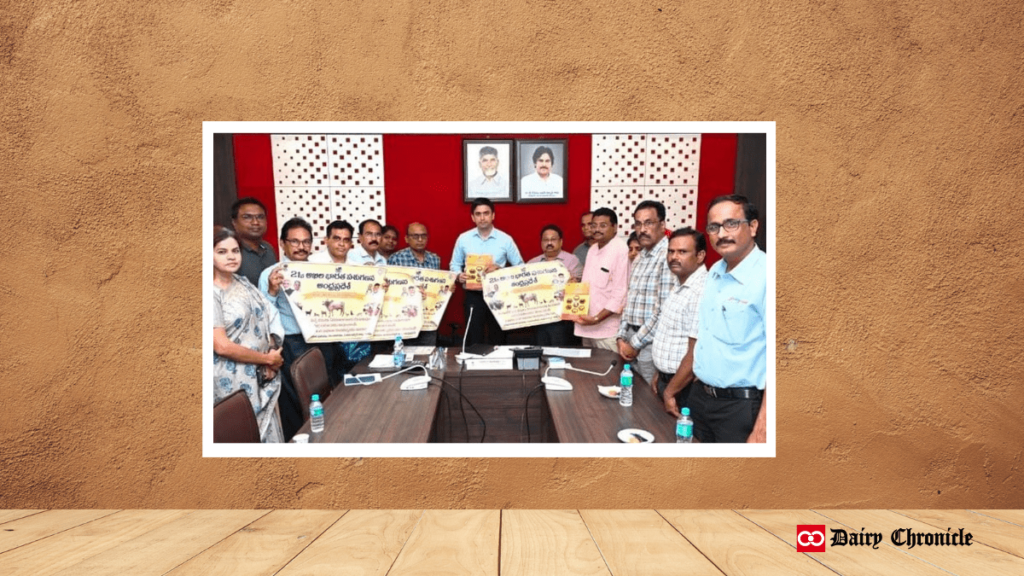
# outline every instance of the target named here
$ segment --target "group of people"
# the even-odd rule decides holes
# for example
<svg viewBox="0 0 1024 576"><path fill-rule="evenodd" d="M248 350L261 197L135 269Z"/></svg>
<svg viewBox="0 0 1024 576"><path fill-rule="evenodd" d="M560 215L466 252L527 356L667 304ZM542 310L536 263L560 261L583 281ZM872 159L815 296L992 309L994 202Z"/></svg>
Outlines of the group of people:
<svg viewBox="0 0 1024 576"><path fill-rule="evenodd" d="M708 210L706 234L689 227L667 231L665 205L651 200L641 202L633 212L633 232L625 242L618 235L618 216L608 207L583 214L580 221L584 241L571 252L563 251L563 232L557 224L546 224L540 231L541 253L528 262L561 261L574 281L589 283L590 310L573 320L536 327L536 343L547 346L577 345L614 351L640 374L663 403L666 411L677 416L685 405L694 419L694 436L701 442L765 442L766 436L764 392L766 380L766 256L753 240L761 223L756 208L743 195L714 198ZM215 233L215 398L219 398L240 387L250 396L266 442L288 439L303 423L299 402L288 376L289 365L312 345L305 342L285 297L289 288L266 241L266 210L258 200L244 197L232 207L233 232L220 228ZM322 250L312 254L312 227L299 217L282 225L281 244L285 260L364 265L390 265L440 270L439 256L427 250L427 226L417 221L406 226L406 249L396 251L397 230L371 219L359 223L357 244L353 242L355 227L343 220L330 223ZM469 208L474 227L458 236L449 265L464 289L465 343L504 344L505 336L479 289L467 288L466 260L468 255L490 255L491 262L483 274L525 263L513 238L494 226L495 206L488 198L477 198ZM351 365L369 354L369 344L320 345L330 366ZM435 345L437 332L422 332L412 345ZM705 265L708 243L723 258L708 269Z"/></svg>

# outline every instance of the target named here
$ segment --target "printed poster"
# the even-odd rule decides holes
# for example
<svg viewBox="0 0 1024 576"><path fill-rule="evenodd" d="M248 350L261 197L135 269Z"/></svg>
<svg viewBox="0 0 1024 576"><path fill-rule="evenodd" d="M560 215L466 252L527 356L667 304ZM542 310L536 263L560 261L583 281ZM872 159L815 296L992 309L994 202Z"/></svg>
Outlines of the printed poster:
<svg viewBox="0 0 1024 576"><path fill-rule="evenodd" d="M393 270L412 275L414 284L424 288L423 307L423 320L422 331L430 331L438 329L453 291L458 274L448 271L404 267L388 266L389 273Z"/></svg>
<svg viewBox="0 0 1024 576"><path fill-rule="evenodd" d="M493 264L493 256L486 254L481 255L471 254L466 257L465 271L467 278L465 288L469 290L482 290L482 280L486 269Z"/></svg>
<svg viewBox="0 0 1024 576"><path fill-rule="evenodd" d="M571 276L561 261L552 261L505 268L485 275L484 299L503 330L508 330L557 322L561 319L562 301L556 298L556 292L563 291Z"/></svg>
<svg viewBox="0 0 1024 576"><path fill-rule="evenodd" d="M286 262L279 265L284 273L284 281L282 285L305 340L309 343L367 341L373 334L384 303L385 267L362 266L297 262Z"/></svg>
<svg viewBox="0 0 1024 576"><path fill-rule="evenodd" d="M562 300L562 320L577 320L579 316L587 314L589 309L589 283L570 283L565 286L564 290L560 291L556 289L554 298L557 300Z"/></svg>
<svg viewBox="0 0 1024 576"><path fill-rule="evenodd" d="M384 288L385 294L382 307L373 333L369 340L374 341L383 341L394 340L396 335L400 335L406 340L417 337L423 323L422 293L419 287L413 280L413 276L407 273L408 268L389 267L386 272Z"/></svg>

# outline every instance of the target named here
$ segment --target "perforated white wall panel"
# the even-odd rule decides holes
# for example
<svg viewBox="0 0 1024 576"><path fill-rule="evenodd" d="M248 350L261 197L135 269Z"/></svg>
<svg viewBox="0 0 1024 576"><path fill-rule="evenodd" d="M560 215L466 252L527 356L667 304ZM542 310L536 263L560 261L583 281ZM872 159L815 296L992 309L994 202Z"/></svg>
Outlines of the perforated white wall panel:
<svg viewBox="0 0 1024 576"><path fill-rule="evenodd" d="M278 230L279 237L281 225L292 217L302 217L313 225L314 251L321 249L327 225L335 219L347 220L355 227L369 217L385 223L384 166L382 136L378 134L345 135L341 134L289 134L285 135L271 135Z"/></svg>
<svg viewBox="0 0 1024 576"><path fill-rule="evenodd" d="M637 204L647 199L661 201L666 207L666 227L671 230L686 226L696 226L697 194L699 164L700 134L594 134L592 141L592 155L591 210L607 206L615 211L619 219L619 235L625 239L632 230L632 214Z"/></svg>
<svg viewBox="0 0 1024 576"><path fill-rule="evenodd" d="M367 219L375 219L385 225L385 202L384 189L380 187L364 187L360 188L348 187L331 188L331 201L334 218L346 220L355 227L358 234L358 224Z"/></svg>
<svg viewBox="0 0 1024 576"><path fill-rule="evenodd" d="M328 160L327 139L326 135L271 135L275 183L276 187L309 186L328 186Z"/></svg>
<svg viewBox="0 0 1024 576"><path fill-rule="evenodd" d="M592 136L592 186L645 186L647 148L646 135L638 134L596 135Z"/></svg>

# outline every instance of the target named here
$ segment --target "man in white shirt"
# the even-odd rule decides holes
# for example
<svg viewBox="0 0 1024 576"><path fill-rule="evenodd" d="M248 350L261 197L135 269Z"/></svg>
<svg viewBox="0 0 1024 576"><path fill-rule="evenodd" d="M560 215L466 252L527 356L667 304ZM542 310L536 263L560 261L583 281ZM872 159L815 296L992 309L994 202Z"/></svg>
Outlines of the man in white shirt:
<svg viewBox="0 0 1024 576"><path fill-rule="evenodd" d="M563 178L553 172L554 156L552 149L546 146L539 146L532 155L535 169L535 173L526 176L521 179L520 193L524 196L536 198L548 198L561 196L563 189Z"/></svg>
<svg viewBox="0 0 1024 576"><path fill-rule="evenodd" d="M503 198L508 197L508 184L499 172L498 150L491 146L485 146L480 149L479 156L479 165L482 175L471 180L469 184L469 192L472 197L491 197Z"/></svg>
<svg viewBox="0 0 1024 576"><path fill-rule="evenodd" d="M329 225L326 232L328 237L324 240L326 249L317 252L307 258L309 262L318 263L324 263L347 264L347 256L353 245L352 240L354 229L351 224L343 220L336 220Z"/></svg>
<svg viewBox="0 0 1024 576"><path fill-rule="evenodd" d="M378 251L382 235L382 228L379 222L373 219L368 219L359 224L359 236L358 240L359 244L349 252L347 259L349 264L373 266L384 266L387 264L386 260Z"/></svg>

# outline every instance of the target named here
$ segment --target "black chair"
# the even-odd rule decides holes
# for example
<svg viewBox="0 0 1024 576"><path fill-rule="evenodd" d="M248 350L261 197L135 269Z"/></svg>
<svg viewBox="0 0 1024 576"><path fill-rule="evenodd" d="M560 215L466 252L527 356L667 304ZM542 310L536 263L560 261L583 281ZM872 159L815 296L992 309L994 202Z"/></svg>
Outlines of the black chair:
<svg viewBox="0 0 1024 576"><path fill-rule="evenodd" d="M253 408L248 396L244 390L236 390L214 406L214 443L257 443L261 442L259 427Z"/></svg>
<svg viewBox="0 0 1024 576"><path fill-rule="evenodd" d="M291 378L300 402L304 421L309 420L309 409L312 394L318 394L322 403L331 392L329 376L323 354L319 347L313 347L304 353L292 363L290 370Z"/></svg>

